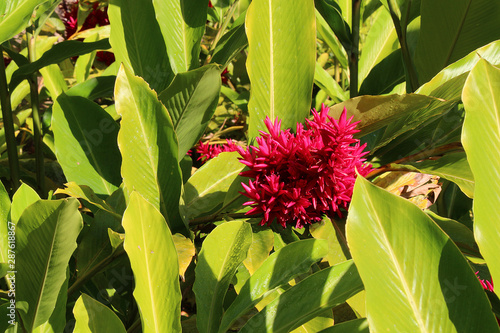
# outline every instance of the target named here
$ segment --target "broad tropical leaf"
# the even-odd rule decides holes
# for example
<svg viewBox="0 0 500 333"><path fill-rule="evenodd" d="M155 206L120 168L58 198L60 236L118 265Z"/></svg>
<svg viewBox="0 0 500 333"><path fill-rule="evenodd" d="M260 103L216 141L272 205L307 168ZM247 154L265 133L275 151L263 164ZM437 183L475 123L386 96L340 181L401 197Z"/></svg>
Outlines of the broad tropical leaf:
<svg viewBox="0 0 500 333"><path fill-rule="evenodd" d="M326 310L343 303L349 298L363 289L363 284L354 264L352 259L334 266L324 269L309 276L277 297L257 314L250 319L239 332L287 332L307 322Z"/></svg>
<svg viewBox="0 0 500 333"><path fill-rule="evenodd" d="M427 82L443 68L465 56L470 52L480 47L500 38L500 2L485 0L464 0L460 1L448 0L443 1L421 0L421 26L418 44L415 54L415 63L421 84Z"/></svg>
<svg viewBox="0 0 500 333"><path fill-rule="evenodd" d="M500 130L500 69L493 66L484 60L480 60L470 73L465 84L462 96L466 112L462 135L462 140L475 181L473 209L474 213L474 234L480 250L487 263L494 281L500 281L500 263L497 258L500 251L500 225L498 221L500 217L500 140L499 136ZM500 295L500 288L495 288L496 295Z"/></svg>
<svg viewBox="0 0 500 333"><path fill-rule="evenodd" d="M115 313L106 306L83 293L77 300L73 309L74 316L76 321L74 331L78 333L103 333L108 332L125 333L126 331L123 324Z"/></svg>
<svg viewBox="0 0 500 333"><path fill-rule="evenodd" d="M10 1L3 1L0 4L0 44L10 39L23 30L27 26L34 10L43 2L39 0L14 0Z"/></svg>
<svg viewBox="0 0 500 333"><path fill-rule="evenodd" d="M184 186L184 204L181 208L188 218L193 218L210 212L224 202L227 192L234 180L238 177L239 173L243 170L244 166L238 159L239 154L236 152L230 152L228 153L222 153L215 158L210 160L199 169L190 177L188 181Z"/></svg>
<svg viewBox="0 0 500 333"><path fill-rule="evenodd" d="M198 67L201 40L205 30L205 25L207 16L208 0L197 0L186 3L181 1L169 0L152 0L155 16L162 33L169 59L171 67L174 73L184 72Z"/></svg>
<svg viewBox="0 0 500 333"><path fill-rule="evenodd" d="M155 90L159 92L163 91L170 83L174 77L174 73L170 65L168 51L165 44L160 27L156 19L154 6L151 0L110 0L108 13L111 26L110 42L118 64L122 63L127 69L132 70L134 74L141 77Z"/></svg>
<svg viewBox="0 0 500 333"><path fill-rule="evenodd" d="M132 192L129 205L124 213L123 224L125 231L124 247L130 260L135 279L135 286L134 295L140 310L143 332L180 332L180 311L181 295L179 283L179 267L176 250L171 233L160 212L137 192Z"/></svg>
<svg viewBox="0 0 500 333"><path fill-rule="evenodd" d="M212 332L217 332L223 312L223 302L230 283L238 267L245 258L252 240L252 230L250 224L242 221L234 221L221 224L210 233L204 241L195 270L196 277L193 289L196 296L197 314L197 325L198 329L201 333Z"/></svg>
<svg viewBox="0 0 500 333"><path fill-rule="evenodd" d="M36 191L29 186L23 183L16 192L13 197L10 213L11 222L17 223L20 217L26 208L32 204L40 199L40 198Z"/></svg>
<svg viewBox="0 0 500 333"><path fill-rule="evenodd" d="M66 279L66 272L69 260L73 252L77 248L76 240L82 227L82 218L78 210L79 202L75 199L71 198L57 201L47 201L39 200L26 209L20 218L17 227L16 237L18 250L16 260L16 302L25 328L29 331L46 322L51 316L54 310L59 293Z"/></svg>
<svg viewBox="0 0 500 333"><path fill-rule="evenodd" d="M226 332L231 326L233 322L243 315L265 297L278 288L287 283L299 274L304 273L309 270L311 265L327 255L328 242L324 240L307 239L291 243L274 252L244 284L239 292L238 296L224 314L219 332Z"/></svg>
<svg viewBox="0 0 500 333"><path fill-rule="evenodd" d="M372 184L361 176L357 177L347 222L347 238L352 255L364 284L366 292L366 307L371 331L409 332L466 332L478 330L482 332L499 332L498 325L492 313L485 294L474 273L465 259L456 246L431 219L415 205Z"/></svg>
<svg viewBox="0 0 500 333"><path fill-rule="evenodd" d="M148 86L144 80L132 74L129 70L122 66L118 74L115 88L116 110L122 117L121 126L118 136L118 143L122 156L123 161L121 170L125 187L138 192L149 202L163 214L173 232L184 232L185 226L178 212L178 206L182 184L181 173L178 161L178 145L172 122L165 107L159 102L155 93Z"/></svg>
<svg viewBox="0 0 500 333"><path fill-rule="evenodd" d="M68 181L74 182L80 185L87 185L100 195L113 193L120 185L122 181L120 176L121 156L116 143L119 127L110 115L99 106L86 98L75 96L69 96L62 94L57 100L54 107L52 124L54 133L56 155Z"/></svg>
<svg viewBox="0 0 500 333"><path fill-rule="evenodd" d="M20 83L38 70L44 67L52 64L56 64L68 58L85 54L98 50L105 50L111 48L108 39L99 40L101 41L85 43L77 41L64 41L54 45L51 49L47 51L36 61L22 66L14 72L11 81L9 85L9 89L12 90Z"/></svg>
<svg viewBox="0 0 500 333"><path fill-rule="evenodd" d="M359 58L359 66L358 81L360 85L374 67L399 47L399 44L395 28L390 15L386 9L381 7L373 15L374 22L369 31L364 43L362 51Z"/></svg>
<svg viewBox="0 0 500 333"><path fill-rule="evenodd" d="M159 94L158 99L162 101L170 115L179 143L179 148L178 155L180 160L184 157L189 149L193 147L203 134L216 109L219 97L221 84L220 71L216 65L209 65L189 72L177 74L168 88Z"/></svg>
<svg viewBox="0 0 500 333"><path fill-rule="evenodd" d="M277 117L282 120L282 128L295 128L297 122L303 122L310 112L312 88L313 84L315 64L315 35L314 2L309 0L300 0L291 5L285 0L253 0L248 9L245 23L249 45L249 51L247 61L247 68L252 87L252 92L248 106L249 112L249 137L252 141L258 134L258 130L266 129L263 122L267 115L273 120Z"/></svg>
<svg viewBox="0 0 500 333"><path fill-rule="evenodd" d="M494 65L500 65L500 40L499 40L477 49L466 56L443 69L428 82L421 86L415 93L451 100L458 101L462 98L462 90L469 73L480 59L484 59Z"/></svg>

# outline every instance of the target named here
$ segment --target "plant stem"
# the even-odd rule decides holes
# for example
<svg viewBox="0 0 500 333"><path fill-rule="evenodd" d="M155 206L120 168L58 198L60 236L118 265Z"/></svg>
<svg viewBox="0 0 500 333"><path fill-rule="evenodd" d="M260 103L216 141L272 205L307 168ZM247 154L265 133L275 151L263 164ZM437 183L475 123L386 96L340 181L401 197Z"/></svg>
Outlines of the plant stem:
<svg viewBox="0 0 500 333"><path fill-rule="evenodd" d="M407 44L406 23L404 27L401 26L401 22L397 15L393 10L391 2L392 1L388 1L389 11L394 24L395 29L397 34L401 49L405 68L407 83L407 92L410 93L415 91L419 86L417 75L411 59L410 52ZM406 13L405 12L406 17L405 22L407 22L409 13L410 11L411 5L408 5ZM409 3L411 4L411 0Z"/></svg>
<svg viewBox="0 0 500 333"><path fill-rule="evenodd" d="M358 97L358 69L359 47L359 36L360 16L360 12L361 0L352 0L352 33L351 37L352 45L350 56L349 68L350 74L350 98Z"/></svg>
<svg viewBox="0 0 500 333"><path fill-rule="evenodd" d="M36 71L28 80L30 85L30 90L33 124L33 136L35 151L36 177L39 191L42 197L46 197L45 175L44 168L44 159L42 147L42 130L39 109L38 79L37 72ZM31 33L27 32L28 44L28 53L30 62L36 61L36 42L35 38Z"/></svg>
<svg viewBox="0 0 500 333"><path fill-rule="evenodd" d="M99 272L107 266L117 258L125 254L127 252L121 247L115 251L109 256L105 258L98 263L86 272L74 282L68 290L67 294L70 295L79 289L81 285L82 285Z"/></svg>
<svg viewBox="0 0 500 333"><path fill-rule="evenodd" d="M11 179L13 192L15 192L20 185L19 168L19 163L17 149L17 145L15 137L14 125L10 98L10 94L8 88L6 76L5 65L3 59L3 48L0 44L0 53L2 54L2 58L0 61L0 103L2 111L3 122L5 131L5 137L7 146L8 158Z"/></svg>

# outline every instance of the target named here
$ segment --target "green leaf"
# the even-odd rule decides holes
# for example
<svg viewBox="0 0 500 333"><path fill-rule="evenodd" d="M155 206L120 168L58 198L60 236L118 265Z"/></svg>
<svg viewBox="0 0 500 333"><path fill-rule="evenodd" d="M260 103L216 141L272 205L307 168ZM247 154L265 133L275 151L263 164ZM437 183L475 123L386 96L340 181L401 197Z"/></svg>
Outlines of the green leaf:
<svg viewBox="0 0 500 333"><path fill-rule="evenodd" d="M16 192L13 197L11 209L10 214L11 222L17 223L20 217L26 208L32 204L40 199L40 198L36 191L29 186L24 183L23 182Z"/></svg>
<svg viewBox="0 0 500 333"><path fill-rule="evenodd" d="M434 160L428 160L412 163L406 167L408 167L417 171L438 176L449 180L457 184L460 188L468 197L472 198L474 191L474 178L468 162L465 153L457 152L459 153L449 153L438 159Z"/></svg>
<svg viewBox="0 0 500 333"><path fill-rule="evenodd" d="M110 257L114 249L113 248L110 241L108 229L116 230L121 228L121 218L101 210L94 213L94 218L91 223L85 225L79 238L79 245L76 254L76 262L77 276L80 277L86 274L97 264L103 260Z"/></svg>
<svg viewBox="0 0 500 333"><path fill-rule="evenodd" d="M108 39L99 40L101 41L85 43L77 41L64 41L55 45L49 50L44 53L39 59L32 63L23 66L14 72L9 87L11 91L20 83L38 70L46 66L53 64L57 64L68 58L78 56L98 50L105 50L111 48Z"/></svg>
<svg viewBox="0 0 500 333"><path fill-rule="evenodd" d="M225 197L228 190L233 182L244 168L243 164L238 161L239 153L237 152L220 153L216 158L210 160L206 163L192 175L188 181L184 186L184 206L180 206L188 218L193 218L210 212L224 202Z"/></svg>
<svg viewBox="0 0 500 333"><path fill-rule="evenodd" d="M94 61L96 55L96 51L94 51L78 57L75 63L74 75L77 82L78 83L84 82L88 77ZM96 33L86 38L85 38L84 42L94 42L99 40L99 35L100 34Z"/></svg>
<svg viewBox="0 0 500 333"><path fill-rule="evenodd" d="M229 63L248 45L248 41L246 36L245 29L244 20L238 25L233 25L231 29L222 36L214 50L213 56L210 61L213 63L217 63L221 65L222 68L226 68Z"/></svg>
<svg viewBox="0 0 500 333"><path fill-rule="evenodd" d="M249 272L252 276L255 272L269 256L270 251L273 249L274 241L274 235L271 229L263 227L252 225L253 232L252 243L248 251L247 256L243 263Z"/></svg>
<svg viewBox="0 0 500 333"><path fill-rule="evenodd" d="M198 257L198 262L195 269L195 274L196 278L194 283L193 290L196 296L197 314L197 325L198 329L201 333L210 332L217 332L223 312L223 304L226 293L237 268L245 258L252 240L252 230L250 224L240 221L233 221L224 223L215 228L206 238L203 243L202 249Z"/></svg>
<svg viewBox="0 0 500 333"><path fill-rule="evenodd" d="M76 321L74 331L76 333L103 333L108 332L125 333L126 331L123 324L115 313L106 306L83 293L77 300L73 309L73 313Z"/></svg>
<svg viewBox="0 0 500 333"><path fill-rule="evenodd" d="M2 182L0 182L0 263L8 263L8 256L7 258L8 251L8 230L9 226L8 222L12 222L9 217L11 214L11 204L9 196ZM0 277L2 277L6 274L1 274Z"/></svg>
<svg viewBox="0 0 500 333"><path fill-rule="evenodd" d="M56 190L54 194L65 194L69 196L81 199L90 204L95 206L99 209L101 209L119 217L122 217L116 213L114 209L105 201L98 197L95 193L90 187L83 185L79 185L74 182L70 182L65 184L65 188L60 188Z"/></svg>
<svg viewBox="0 0 500 333"><path fill-rule="evenodd" d="M327 255L328 247L328 243L324 240L307 239L288 244L271 254L257 270L245 283L241 289L238 296L224 314L219 332L224 332L230 328L232 324L265 297L297 276L308 271L311 265Z"/></svg>
<svg viewBox="0 0 500 333"><path fill-rule="evenodd" d="M68 90L68 87L63 75L58 65L52 64L40 69L40 73L43 77L43 82L45 86L49 91L50 95L53 100L56 100L59 95L64 92Z"/></svg>
<svg viewBox="0 0 500 333"><path fill-rule="evenodd" d="M341 42L345 50L351 50L351 34L349 25L343 20L340 7L335 2L326 0L314 0L315 7L324 19Z"/></svg>
<svg viewBox="0 0 500 333"><path fill-rule="evenodd" d="M11 0L7 1L3 1L0 5L0 44L10 39L23 30L28 24L34 10L44 1L36 0Z"/></svg>
<svg viewBox="0 0 500 333"><path fill-rule="evenodd" d="M339 324L336 324L332 327L323 330L318 333L350 333L354 332L359 333L369 333L369 327L368 322L366 318L359 318L361 319L350 320L352 321L343 322Z"/></svg>
<svg viewBox="0 0 500 333"><path fill-rule="evenodd" d="M497 239L500 234L500 226L497 222L500 217L500 197L499 193L500 179L499 171L500 167L500 125L499 121L500 115L500 69L491 65L485 60L480 60L470 73L465 84L462 96L466 112L462 135L462 141L475 181L473 209L474 215L474 233L481 252L488 265L493 281L500 281L500 263L497 258L500 252L500 244ZM496 288L495 293L500 296L500 288Z"/></svg>
<svg viewBox="0 0 500 333"><path fill-rule="evenodd" d="M346 52L342 45L326 21L316 9L315 14L318 37L326 43L333 53L335 57L339 62L342 68L347 69L348 67L348 57Z"/></svg>
<svg viewBox="0 0 500 333"><path fill-rule="evenodd" d="M326 310L343 303L349 298L363 289L363 285L353 262L350 260L328 268L324 269L309 276L277 297L262 309L259 313L252 317L239 332L287 332L309 321Z"/></svg>
<svg viewBox="0 0 500 333"><path fill-rule="evenodd" d="M442 69L463 57L475 49L500 38L500 2L487 0L465 1L457 2L453 0L439 1L421 0L421 29L415 56L415 63L420 82L424 83L428 81Z"/></svg>
<svg viewBox="0 0 500 333"><path fill-rule="evenodd" d="M178 162L178 147L177 140L172 122L165 107L159 102L155 93L151 90L143 79L135 76L125 67L121 66L117 77L115 89L116 110L122 117L121 126L118 137L118 143L122 156L122 174L124 184L130 191L134 190L138 192L149 202L162 213L174 233L187 230L179 215L178 208L182 182L180 168Z"/></svg>
<svg viewBox="0 0 500 333"><path fill-rule="evenodd" d="M171 233L160 212L137 192L133 191L131 195L129 205L125 211L122 224L125 230L124 248L130 260L135 280L134 297L140 310L143 332L180 332L181 293L179 283L179 267L176 250Z"/></svg>
<svg viewBox="0 0 500 333"><path fill-rule="evenodd" d="M460 141L463 121L465 114L462 104L458 104L449 110L436 117L425 122L414 129L399 136L397 140L394 140L382 148L377 150L376 155L380 164L387 164L399 159L403 156L408 156L429 150L438 149L442 146L450 144L455 144Z"/></svg>
<svg viewBox="0 0 500 333"><path fill-rule="evenodd" d="M325 216L321 221L317 223L311 224L310 228L310 232L312 236L316 239L323 239L328 241L328 253L325 257L329 264L331 266L350 259L350 255L347 247L347 243L345 236L339 228L339 224L338 221L334 220L333 221L329 218Z"/></svg>
<svg viewBox="0 0 500 333"><path fill-rule="evenodd" d="M343 91L340 86L320 64L316 62L315 68L314 83L319 87L325 91L332 99L334 101L338 103L347 100L348 96L347 92Z"/></svg>
<svg viewBox="0 0 500 333"><path fill-rule="evenodd" d="M466 250L467 252L474 251L477 255L477 245L475 241L473 232L467 227L465 225L454 220L443 217L436 214L431 211L426 211L427 214L462 250Z"/></svg>
<svg viewBox="0 0 500 333"><path fill-rule="evenodd" d="M98 98L109 97L113 97L114 88L116 77L114 76L100 76L98 77L91 78L83 82L75 85L69 89L66 93L69 96L78 96L86 98L90 100L94 100Z"/></svg>
<svg viewBox="0 0 500 333"><path fill-rule="evenodd" d="M108 13L111 26L110 42L118 64L122 63L127 69L132 70L134 74L143 78L154 89L158 92L163 91L170 83L174 77L174 73L170 65L168 52L158 23L155 17L155 10L151 0L110 0Z"/></svg>
<svg viewBox="0 0 500 333"><path fill-rule="evenodd" d="M16 301L25 328L30 331L47 321L52 314L61 288L66 278L66 271L70 257L77 247L76 240L82 227L82 218L78 210L79 202L75 199L71 198L66 200L48 201L39 200L26 209L19 220L16 237L18 250L16 259Z"/></svg>
<svg viewBox="0 0 500 333"><path fill-rule="evenodd" d="M152 0L154 10L158 24L161 30L168 54L171 66L174 73L184 72L199 67L199 61L200 45L202 37L205 31L205 25L207 17L208 0L202 0L190 1L188 5L175 0L166 1Z"/></svg>
<svg viewBox="0 0 500 333"><path fill-rule="evenodd" d="M15 320L17 316L15 312L16 308L15 303L6 302L1 305L0 306L0 316L5 319L1 321L0 322L0 330L3 332L8 333L17 332L17 328L19 324L16 320ZM16 325L11 325L11 323L16 323ZM13 297L12 300L14 301ZM10 309L8 308L11 307Z"/></svg>
<svg viewBox="0 0 500 333"><path fill-rule="evenodd" d="M405 81L405 74L401 48L397 49L383 59L371 69L369 73L364 79L361 84L359 92L360 95L377 95L390 93L394 88L397 85Z"/></svg>
<svg viewBox="0 0 500 333"><path fill-rule="evenodd" d="M289 333L301 333L318 332L323 329L333 326L334 322L333 315L331 309L329 309L305 323L298 327Z"/></svg>
<svg viewBox="0 0 500 333"><path fill-rule="evenodd" d="M180 234L175 234L171 237L173 237L173 241L177 252L179 264L179 273L183 280L187 269L191 262L193 257L195 256L195 247L193 242L188 238Z"/></svg>
<svg viewBox="0 0 500 333"><path fill-rule="evenodd" d="M389 13L386 9L381 7L372 15L374 23L371 26L366 37L359 59L359 72L358 76L360 85L374 67L394 51L399 48L399 43L394 25L394 24Z"/></svg>
<svg viewBox="0 0 500 333"><path fill-rule="evenodd" d="M99 195L110 194L120 186L121 182L120 170L121 158L116 141L119 127L110 115L99 106L86 98L62 94L57 100L53 108L52 123L57 158L63 170L67 180L75 182L80 185L87 185Z"/></svg>
<svg viewBox="0 0 500 333"><path fill-rule="evenodd" d="M371 331L384 331L388 329L395 332L448 332L463 331L499 332L498 325L493 316L485 294L474 273L465 259L456 246L431 219L415 205L372 184L359 175L355 184L347 222L347 238L352 255L364 284L366 292L366 308Z"/></svg>
<svg viewBox="0 0 500 333"><path fill-rule="evenodd" d="M463 87L469 73L480 59L484 59L494 65L500 65L500 40L491 43L472 52L463 58L455 62L442 70L429 81L420 87L415 93L451 100L457 101L461 100Z"/></svg>
<svg viewBox="0 0 500 333"><path fill-rule="evenodd" d="M364 135L372 132L385 126L387 127L378 140L377 145L379 147L388 143L397 136L411 130L428 119L436 117L451 108L450 102L426 96L414 94L409 94L399 95L395 94L386 96L360 96L335 105L330 108L329 115L338 119L344 108L346 108L348 117L353 116L353 121L361 121L356 129L360 129ZM398 126L393 125L397 122Z"/></svg>
<svg viewBox="0 0 500 333"><path fill-rule="evenodd" d="M282 120L282 128L295 128L298 121L302 123L310 111L312 90L315 66L315 40L314 5L312 1L304 0L295 1L292 7L287 0L253 0L248 9L245 23L249 47L247 62L247 69L252 87L252 94L248 105L249 115L249 128L248 133L250 141L258 135L258 130L265 130L264 120L267 115L273 122L276 117Z"/></svg>
<svg viewBox="0 0 500 333"><path fill-rule="evenodd" d="M219 98L221 83L220 73L217 65L209 65L198 69L184 73L177 74L168 88L159 94L158 98L164 104L170 115L179 143L179 150L178 155L179 161L185 156L188 150L194 146L203 134L215 111Z"/></svg>
<svg viewBox="0 0 500 333"><path fill-rule="evenodd" d="M56 333L64 331L66 324L66 309L68 294L67 295L68 288L69 272L69 268L66 271L66 278L62 286L59 291L55 306L51 316L47 321L33 330L33 333Z"/></svg>

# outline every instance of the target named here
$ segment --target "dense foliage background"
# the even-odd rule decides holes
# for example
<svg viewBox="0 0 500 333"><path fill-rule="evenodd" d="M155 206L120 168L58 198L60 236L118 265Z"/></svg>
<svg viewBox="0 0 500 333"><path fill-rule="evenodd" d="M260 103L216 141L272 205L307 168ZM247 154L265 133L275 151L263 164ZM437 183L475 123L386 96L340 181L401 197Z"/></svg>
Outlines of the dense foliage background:
<svg viewBox="0 0 500 333"><path fill-rule="evenodd" d="M0 277L0 330L8 332L421 332L499 332L500 292L493 282L500 280L500 2L481 0L187 0L5 0L0 3L0 97L2 116L0 143ZM260 169L282 151L263 152L263 142L294 142L294 131L301 141L293 150L307 154L311 138L318 133L331 161L330 170L345 170L345 174L334 173L313 197L330 205L342 193L341 205L315 213L287 210L296 204L322 206L298 194L304 179L310 184L319 164L291 165L283 184L296 186L295 198L268 216L268 200L247 214L267 192L281 194L276 175L259 176ZM358 124L354 139L344 135L342 150L329 150L336 137L324 118L313 132L311 109L322 110L322 104L338 130L347 127L342 110ZM353 162L350 170L335 168L351 155L365 158L371 166ZM252 160L250 145L261 144L261 159L243 165L239 159ZM266 127L265 118L281 120L281 131ZM318 217L300 229L298 215ZM271 187L251 189L265 179ZM245 204L248 192L253 192L253 205ZM311 132L302 134L301 123Z"/></svg>

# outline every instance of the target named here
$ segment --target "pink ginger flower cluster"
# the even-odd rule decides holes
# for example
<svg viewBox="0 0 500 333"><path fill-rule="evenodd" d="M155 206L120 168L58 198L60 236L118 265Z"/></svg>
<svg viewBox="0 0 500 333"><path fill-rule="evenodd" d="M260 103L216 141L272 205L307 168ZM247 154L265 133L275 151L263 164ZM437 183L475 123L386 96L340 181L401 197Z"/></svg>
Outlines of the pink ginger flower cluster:
<svg viewBox="0 0 500 333"><path fill-rule="evenodd" d="M232 140L226 139L227 143L223 145L212 145L208 142L204 143L200 141L196 150L201 156L197 159L204 163L213 158L218 156L222 152L232 152L237 150L237 146Z"/></svg>
<svg viewBox="0 0 500 333"><path fill-rule="evenodd" d="M363 151L367 144L360 145L359 140L353 138L353 134L360 132L355 129L359 122L352 122L352 117L347 120L345 108L338 121L327 115L329 109L323 105L320 113L313 110L313 120L306 120L306 127L299 123L294 134L289 130L281 130L281 122L277 118L273 124L268 117L264 122L269 132L260 131L261 136L256 139L258 147L251 146L247 149L236 147L242 157L240 161L249 168L240 174L250 178L248 185L243 183L244 193L250 200L244 204L252 207L248 215L263 214L261 225L270 225L274 219L285 228L289 224L301 228L307 224L320 221L323 214L343 216L342 209L347 209L351 199L357 171L364 176L373 169L362 157L368 153Z"/></svg>
<svg viewBox="0 0 500 333"><path fill-rule="evenodd" d="M490 282L490 281L482 279L478 276L479 270L478 272L477 270L476 275L481 284L483 288L483 289L487 290L491 292L495 292L494 291L493 281Z"/></svg>

